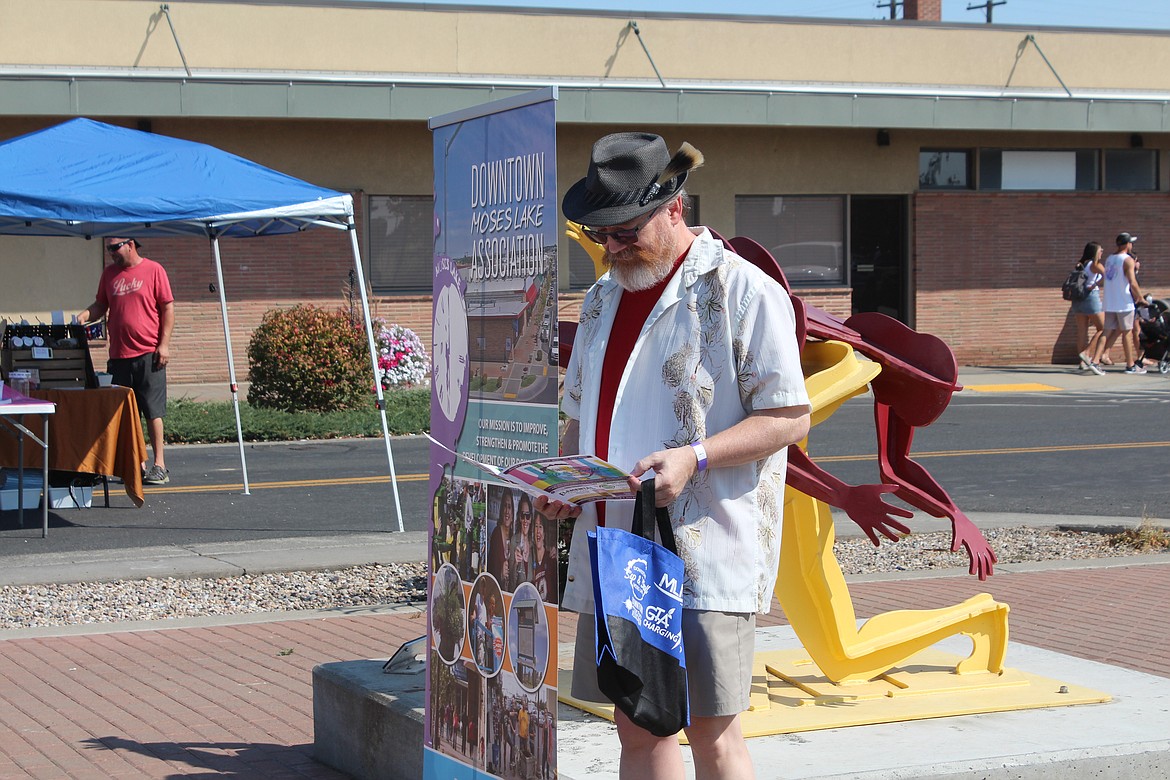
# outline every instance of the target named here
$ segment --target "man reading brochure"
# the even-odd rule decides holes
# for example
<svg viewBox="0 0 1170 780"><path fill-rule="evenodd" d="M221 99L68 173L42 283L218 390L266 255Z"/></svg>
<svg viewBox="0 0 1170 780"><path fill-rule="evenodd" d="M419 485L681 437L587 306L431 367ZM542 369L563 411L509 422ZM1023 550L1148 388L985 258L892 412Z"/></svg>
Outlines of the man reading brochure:
<svg viewBox="0 0 1170 780"><path fill-rule="evenodd" d="M686 564L683 629L692 719L687 729L698 778L747 778L754 775L738 717L748 706L756 613L768 611L778 565L787 447L805 437L809 427L809 406L801 370L792 303L781 287L702 228L688 228L683 183L703 157L687 143L672 158L662 137L646 133L617 133L596 141L586 177L570 188L561 205L567 218L582 225L586 236L604 247L607 271L587 293L566 378L562 409L570 420L563 451L597 455L638 478L654 472L657 506L668 508L680 555ZM590 615L594 610L586 537L602 514L608 524L629 529L632 501L591 504L581 510L539 498L536 505L558 519L580 513L574 532L563 606ZM622 777L644 780L685 776L677 739L655 737L617 712ZM580 619L572 695L586 700L605 701L596 688L592 619Z"/></svg>

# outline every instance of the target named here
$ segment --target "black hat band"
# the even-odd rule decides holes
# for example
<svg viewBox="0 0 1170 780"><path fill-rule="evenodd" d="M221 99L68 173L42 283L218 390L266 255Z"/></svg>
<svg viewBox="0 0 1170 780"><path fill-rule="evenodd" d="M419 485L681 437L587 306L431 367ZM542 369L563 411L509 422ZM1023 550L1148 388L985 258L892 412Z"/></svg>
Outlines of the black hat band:
<svg viewBox="0 0 1170 780"><path fill-rule="evenodd" d="M637 202L640 206L644 206L658 196L662 189L662 184L655 183L641 190L636 190L612 194L601 194L588 191L584 192L584 200L591 206L598 209L631 204Z"/></svg>

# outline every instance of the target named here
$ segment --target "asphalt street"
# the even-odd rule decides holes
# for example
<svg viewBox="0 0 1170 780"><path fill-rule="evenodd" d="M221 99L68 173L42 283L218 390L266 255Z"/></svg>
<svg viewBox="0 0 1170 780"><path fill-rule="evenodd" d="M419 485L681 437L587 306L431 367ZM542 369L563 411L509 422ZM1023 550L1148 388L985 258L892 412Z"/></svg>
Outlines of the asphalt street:
<svg viewBox="0 0 1170 780"><path fill-rule="evenodd" d="M1135 524L1144 512L1164 520L1170 503L1167 462L1170 451L1170 393L1159 377L1125 389L1035 392L959 393L941 419L916 434L914 455L970 514L987 512L1131 518ZM251 495L244 495L237 445L174 446L168 449L171 485L147 488L146 506L135 510L118 485L111 485L111 508L105 508L97 489L93 508L51 511L49 537L42 540L34 513L26 513L26 528L18 527L15 512L0 513L0 557L36 553L236 542L293 537L338 537L397 531L398 525L384 441L377 439L246 445ZM810 449L816 461L852 484L877 481L871 399L855 398L811 434ZM429 445L424 437L392 438L404 530L425 531Z"/></svg>

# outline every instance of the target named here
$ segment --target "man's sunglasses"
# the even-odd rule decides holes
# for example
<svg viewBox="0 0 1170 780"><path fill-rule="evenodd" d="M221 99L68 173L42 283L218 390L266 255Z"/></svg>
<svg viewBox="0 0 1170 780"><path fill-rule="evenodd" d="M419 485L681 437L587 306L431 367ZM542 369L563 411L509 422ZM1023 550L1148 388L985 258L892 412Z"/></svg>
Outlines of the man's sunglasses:
<svg viewBox="0 0 1170 780"><path fill-rule="evenodd" d="M634 244L638 239L640 231L654 218L661 206L651 211L643 221L635 226L609 231L600 231L582 226L582 233L590 240L604 247L609 239L621 244L627 246Z"/></svg>
<svg viewBox="0 0 1170 780"><path fill-rule="evenodd" d="M129 239L117 243L106 245L106 251L110 253L116 252L126 245L134 242L134 239Z"/></svg>

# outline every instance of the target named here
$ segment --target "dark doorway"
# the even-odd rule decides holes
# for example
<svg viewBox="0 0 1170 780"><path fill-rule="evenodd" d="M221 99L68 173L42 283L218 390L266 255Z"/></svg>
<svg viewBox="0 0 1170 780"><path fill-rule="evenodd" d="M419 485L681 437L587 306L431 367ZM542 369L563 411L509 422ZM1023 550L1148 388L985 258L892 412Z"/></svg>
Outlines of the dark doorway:
<svg viewBox="0 0 1170 780"><path fill-rule="evenodd" d="M850 203L850 252L852 295L852 312L879 312L909 324L909 313L906 303L907 233L906 216L907 202L905 196L852 196Z"/></svg>

